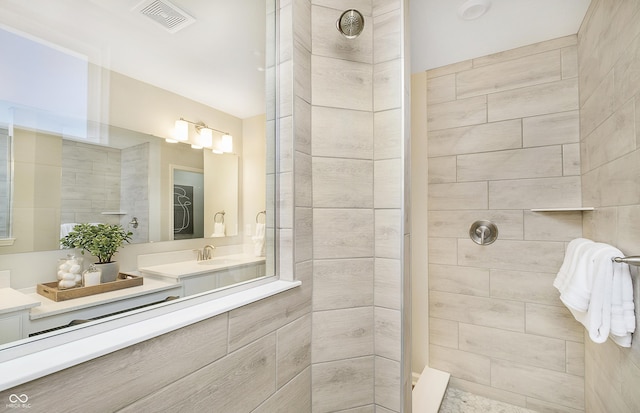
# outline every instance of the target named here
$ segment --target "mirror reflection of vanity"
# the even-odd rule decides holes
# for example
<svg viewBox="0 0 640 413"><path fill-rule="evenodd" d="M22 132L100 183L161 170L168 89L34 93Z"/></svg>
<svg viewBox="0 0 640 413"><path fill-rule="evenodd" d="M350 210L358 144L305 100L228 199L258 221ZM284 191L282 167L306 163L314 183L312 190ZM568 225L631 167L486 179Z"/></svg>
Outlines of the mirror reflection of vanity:
<svg viewBox="0 0 640 413"><path fill-rule="evenodd" d="M23 334L63 325L71 319L91 319L192 294L199 294L274 275L273 246L268 246L256 254L255 237L261 224L267 226L262 240L273 240L272 195L267 195L267 165L267 137L275 134L266 109L275 105L264 97L275 98L275 93L264 91L275 86L273 35L266 32L275 29L274 10L265 10L265 1L247 0L230 2L223 0L171 1L196 19L179 31L168 32L140 13L138 1L78 1L64 2L10 0L0 5L0 47L4 57L0 67L4 86L0 86L0 210L0 288L30 294L32 301L22 306L22 315L9 319L0 307L0 331L20 326L22 333L0 339L0 344L27 337ZM69 252L60 248L60 239L78 223L119 224L133 233L131 242L116 255L122 271L144 277L144 286L54 304L32 296L36 284L55 279L55 261ZM251 20L250 29L230 45L223 28L239 15ZM198 262L193 250L215 246L214 258L208 263ZM176 120L188 119L187 140L177 139ZM220 150L224 137L232 136L232 150ZM84 255L85 265L92 259Z"/></svg>

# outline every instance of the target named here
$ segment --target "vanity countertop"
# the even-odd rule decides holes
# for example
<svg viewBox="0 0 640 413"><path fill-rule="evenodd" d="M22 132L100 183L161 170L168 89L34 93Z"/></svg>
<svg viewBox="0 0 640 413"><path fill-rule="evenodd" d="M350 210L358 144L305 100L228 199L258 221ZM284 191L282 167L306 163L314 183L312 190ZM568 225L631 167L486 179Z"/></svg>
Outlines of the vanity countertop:
<svg viewBox="0 0 640 413"><path fill-rule="evenodd" d="M55 302L41 295L34 291L24 290L24 295L37 302L37 307L31 309L30 314L31 320L85 308L92 307L102 304L122 300L180 287L175 283L149 278L144 278L143 285L73 299L64 301Z"/></svg>
<svg viewBox="0 0 640 413"><path fill-rule="evenodd" d="M210 260L200 261L193 260L142 267L138 270L143 274L154 275L171 278L178 280L182 278L199 275L245 265L265 262L265 257L258 257L246 254L230 254L232 255L217 256Z"/></svg>
<svg viewBox="0 0 640 413"><path fill-rule="evenodd" d="M0 314L12 312L35 307L40 305L42 303L30 295L14 289L6 287L7 288L0 288Z"/></svg>

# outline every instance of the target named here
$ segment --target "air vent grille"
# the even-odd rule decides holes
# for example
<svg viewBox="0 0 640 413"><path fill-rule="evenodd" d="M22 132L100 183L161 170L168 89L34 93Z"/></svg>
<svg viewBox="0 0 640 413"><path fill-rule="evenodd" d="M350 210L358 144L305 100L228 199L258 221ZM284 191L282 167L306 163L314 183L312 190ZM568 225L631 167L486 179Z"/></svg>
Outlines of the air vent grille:
<svg viewBox="0 0 640 413"><path fill-rule="evenodd" d="M163 27L171 33L175 33L180 30L195 22L195 18L190 15L173 4L166 0L146 0L137 5L134 9L143 15L148 17Z"/></svg>

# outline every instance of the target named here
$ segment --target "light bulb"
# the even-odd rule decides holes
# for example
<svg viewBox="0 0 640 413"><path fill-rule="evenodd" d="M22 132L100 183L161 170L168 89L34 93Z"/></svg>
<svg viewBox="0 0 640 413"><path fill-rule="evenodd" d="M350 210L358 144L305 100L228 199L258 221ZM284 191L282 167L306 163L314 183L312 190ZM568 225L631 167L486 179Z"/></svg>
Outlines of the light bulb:
<svg viewBox="0 0 640 413"><path fill-rule="evenodd" d="M232 136L228 134L224 134L222 137L221 148L224 153L232 153L233 151L233 140Z"/></svg>
<svg viewBox="0 0 640 413"><path fill-rule="evenodd" d="M179 141L187 141L188 139L188 130L189 126L187 122L181 119L180 120L176 120L175 125L175 139Z"/></svg>

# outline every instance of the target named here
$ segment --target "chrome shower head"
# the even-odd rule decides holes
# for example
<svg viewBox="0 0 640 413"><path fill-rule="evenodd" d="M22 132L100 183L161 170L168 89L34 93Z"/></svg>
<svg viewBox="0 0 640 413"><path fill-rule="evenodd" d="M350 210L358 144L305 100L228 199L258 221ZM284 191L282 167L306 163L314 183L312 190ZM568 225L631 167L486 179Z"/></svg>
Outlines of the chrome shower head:
<svg viewBox="0 0 640 413"><path fill-rule="evenodd" d="M341 15L337 21L336 24L338 31L344 36L349 39L354 39L360 35L364 27L364 18L362 14L358 11L354 9L349 9L341 14Z"/></svg>

